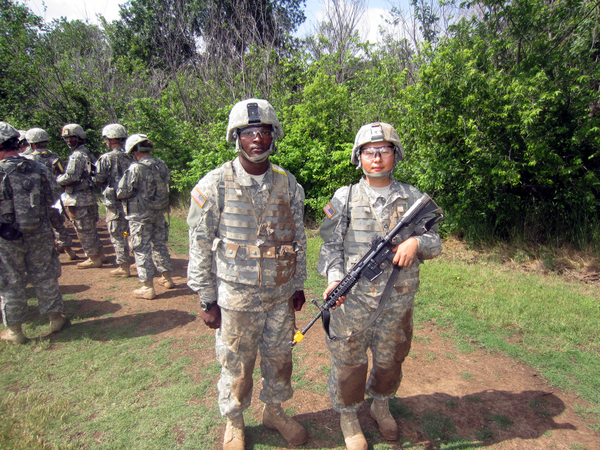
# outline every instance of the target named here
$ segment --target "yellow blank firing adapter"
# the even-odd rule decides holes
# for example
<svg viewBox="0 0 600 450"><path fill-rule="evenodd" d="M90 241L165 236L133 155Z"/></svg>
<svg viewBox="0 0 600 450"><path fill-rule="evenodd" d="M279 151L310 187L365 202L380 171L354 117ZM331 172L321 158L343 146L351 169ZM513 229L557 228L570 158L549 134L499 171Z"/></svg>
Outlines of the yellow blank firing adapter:
<svg viewBox="0 0 600 450"><path fill-rule="evenodd" d="M301 333L303 332L298 331L294 336L293 340L291 343L292 346L294 346L298 343L304 338L304 334Z"/></svg>
<svg viewBox="0 0 600 450"><path fill-rule="evenodd" d="M128 237L129 235L130 234L126 231L124 231L123 234L124 237Z"/></svg>

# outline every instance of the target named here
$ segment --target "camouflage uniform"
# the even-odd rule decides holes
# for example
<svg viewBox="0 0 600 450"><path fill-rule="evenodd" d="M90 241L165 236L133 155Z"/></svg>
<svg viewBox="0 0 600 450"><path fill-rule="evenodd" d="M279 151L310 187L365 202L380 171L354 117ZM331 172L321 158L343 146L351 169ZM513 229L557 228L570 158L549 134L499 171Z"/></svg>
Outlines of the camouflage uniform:
<svg viewBox="0 0 600 450"><path fill-rule="evenodd" d="M167 246L168 238L168 224L164 216L169 204L157 207L153 204L154 199L160 197L168 196L169 171L166 165L162 160L147 155L139 161L134 161L125 172L118 185L117 199L124 200L123 204L131 233L131 243L135 256L138 275L141 282L152 280L154 275L154 265L161 273L172 271L172 264ZM163 177L163 182L155 182L155 177Z"/></svg>
<svg viewBox="0 0 600 450"><path fill-rule="evenodd" d="M106 220L111 241L115 250L116 258L116 263L120 265L129 262L129 245L128 240L125 234L128 230L129 225L125 215L123 203L116 198L116 192L120 181L126 169L130 166L133 161L130 155L126 154L123 148L115 148L109 152L101 155L96 164L96 173L94 177L94 181L103 188L103 203L106 207Z"/></svg>
<svg viewBox="0 0 600 450"><path fill-rule="evenodd" d="M60 190L52 175L45 166L18 155L6 157L0 163L1 186L0 191L0 220L4 225L13 223L17 224L22 236L14 240L6 240L0 237L0 291L4 325L9 326L25 321L27 313L27 297L25 288L28 282L32 283L36 293L40 313L61 313L63 308L63 300L59 291L58 278L61 273L60 261L52 239L52 232L47 212L59 197Z"/></svg>
<svg viewBox="0 0 600 450"><path fill-rule="evenodd" d="M28 154L24 152L20 155L26 155L28 158L43 164L48 168L55 178L64 173L64 161L56 154L46 149L39 150L35 150ZM64 213L52 206L48 211L51 225L54 231L55 239L59 247L72 247L73 243L65 225L65 220Z"/></svg>
<svg viewBox="0 0 600 450"><path fill-rule="evenodd" d="M306 277L306 239L303 225L304 191L292 174L271 163L260 185L242 168L239 157L206 175L194 188L188 217L190 248L190 260L188 268L188 284L207 304L217 301L221 309L221 326L216 333L216 354L222 367L221 378L218 384L220 413L224 416L231 417L239 416L250 404L253 383L252 374L258 349L261 355L262 388L259 399L268 404L279 404L291 398L293 393L291 383L292 363L291 342L295 325L295 316L291 296L297 291L302 291ZM289 237L289 245L275 245L277 235ZM245 224L256 227L252 229L241 226Z"/></svg>
<svg viewBox="0 0 600 450"><path fill-rule="evenodd" d="M349 339L327 340L327 345L331 353L332 370L328 383L328 389L333 409L341 413L355 413L359 408L366 394L377 400L385 400L394 396L402 377L402 364L410 349L413 329L412 320L415 293L419 285L419 266L424 260L433 258L441 252L441 241L435 230L415 238L418 242L418 260L409 268L403 267L385 308L376 321L363 333ZM323 239L318 266L319 273L327 277L329 283L341 280L345 274L367 250L372 237L385 235L398 223L404 214L422 194L415 188L390 178L390 188L387 199L380 195L366 183L364 178L356 185L352 186L352 194L349 200L349 187L342 187L334 194L328 216L321 225L320 234ZM388 267L384 273L372 283L364 278L352 289L343 305L331 314L330 333L341 338L362 329L376 310L381 296L392 269ZM367 381L367 349L372 350L373 366ZM395 244L407 239L410 232L406 232L404 236L396 237Z"/></svg>
<svg viewBox="0 0 600 450"><path fill-rule="evenodd" d="M72 220L85 254L89 258L98 256L102 245L98 235L96 224L99 218L98 208L96 196L92 188L91 176L95 158L85 146L80 145L71 154L64 174L60 175L57 179L58 184L65 188L64 203L67 213Z"/></svg>

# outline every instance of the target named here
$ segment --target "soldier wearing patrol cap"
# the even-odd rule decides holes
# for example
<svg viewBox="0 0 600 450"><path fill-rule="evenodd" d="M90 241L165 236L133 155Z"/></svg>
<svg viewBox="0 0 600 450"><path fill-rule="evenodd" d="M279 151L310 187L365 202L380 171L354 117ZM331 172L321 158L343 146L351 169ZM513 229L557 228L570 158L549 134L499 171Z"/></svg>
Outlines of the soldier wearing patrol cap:
<svg viewBox="0 0 600 450"><path fill-rule="evenodd" d="M124 209L131 233L131 242L135 257L138 277L143 286L133 291L135 297L151 300L156 297L153 280L155 266L161 274L158 283L170 290L175 285L171 277L172 264L167 245L168 237L168 224L165 218L165 214L169 209L169 190L170 172L166 164L161 160L150 155L154 145L145 134L134 134L128 138L125 144L125 151L132 156L133 161L119 182L116 194L117 199L123 200Z"/></svg>
<svg viewBox="0 0 600 450"><path fill-rule="evenodd" d="M261 355L262 390L259 397L265 404L262 421L266 427L278 430L291 445L300 445L307 441L306 430L283 411L281 403L291 398L292 355L290 346L295 326L295 311L300 311L304 301L304 282L306 278L306 239L303 225L304 191L290 172L269 162L275 139L283 137L283 130L273 107L266 100L250 99L238 103L231 109L226 137L228 142L235 142L238 157L207 174L193 189L190 209L187 221L190 228L190 259L188 269L188 284L199 296L202 308L201 317L210 328L216 328L216 354L222 368L218 389L218 401L221 414L227 419L223 445L224 450L243 449L245 442L243 412L250 404L252 393L252 372L259 348Z"/></svg>
<svg viewBox="0 0 600 450"><path fill-rule="evenodd" d="M61 266L53 243L52 232L47 212L59 197L60 190L53 176L45 166L18 154L18 131L5 122L0 122L0 295L2 299L2 314L4 323L8 328L0 338L18 344L23 344L27 340L22 329L22 325L27 316L27 300L26 287L29 282L33 284L38 302L38 307L41 314L48 314L52 332L58 332L68 323L68 319L62 314L63 300L59 291L58 278L61 273Z"/></svg>
<svg viewBox="0 0 600 450"><path fill-rule="evenodd" d="M441 241L436 231L430 231L420 236L400 239L393 262L403 268L383 310L374 323L363 332L350 338L343 338L367 324L378 307L380 298L392 271L391 265L373 283L363 277L349 293L343 305L331 314L330 333L339 338L334 340L326 339L331 355L332 371L327 385L333 409L340 413L340 424L348 450L366 450L368 446L356 414L364 399L365 393L373 399L370 410L384 438L391 441L399 439L398 427L389 410L389 399L394 396L402 378L402 364L410 349L412 334L412 318L415 294L419 285L419 266L424 260L436 257L441 251ZM369 249L372 238L385 236L402 218L404 214L422 195L415 187L396 181L392 175L396 163L404 158L404 152L395 129L387 123L372 123L361 127L356 136L351 159L365 174L358 184L340 188L324 209L326 217L319 231L323 239L318 266L319 273L327 277L329 284L323 295L324 299ZM368 348L373 354L373 366L367 380Z"/></svg>
<svg viewBox="0 0 600 450"><path fill-rule="evenodd" d="M128 234L128 224L122 202L116 198L116 191L120 180L127 169L133 161L132 157L123 150L128 136L125 127L119 124L109 124L103 128L102 135L105 144L110 151L100 156L96 164L96 173L93 179L102 190L103 202L106 208L106 220L111 241L115 250L117 269L111 271L110 275L116 277L130 277L130 264Z"/></svg>
<svg viewBox="0 0 600 450"><path fill-rule="evenodd" d="M94 184L92 180L96 159L84 144L86 135L82 127L77 124L67 124L62 129L61 135L71 150L73 150L64 173L57 178L58 184L64 187L65 193L63 202L68 214L72 221L84 251L88 259L76 265L77 269L100 268L106 260L98 233L96 224L99 218L97 200L93 190Z"/></svg>
<svg viewBox="0 0 600 450"><path fill-rule="evenodd" d="M51 172L55 178L64 173L64 161L57 155L46 148L50 138L46 131L40 128L32 128L26 132L26 138L31 147L31 153L27 154L21 153L29 158L45 165ZM59 209L53 207L49 209L49 216L52 227L54 231L56 243L58 244L59 251L64 250L67 254L70 260L74 260L78 258L72 247L73 243L64 223L65 221L64 212Z"/></svg>

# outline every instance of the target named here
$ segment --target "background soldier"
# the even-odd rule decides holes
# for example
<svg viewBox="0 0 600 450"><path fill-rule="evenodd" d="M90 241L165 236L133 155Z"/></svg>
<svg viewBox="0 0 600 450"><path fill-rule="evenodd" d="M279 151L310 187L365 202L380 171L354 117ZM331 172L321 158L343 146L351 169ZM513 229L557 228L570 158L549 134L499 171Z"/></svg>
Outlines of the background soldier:
<svg viewBox="0 0 600 450"><path fill-rule="evenodd" d="M63 127L61 135L69 147L73 152L70 156L65 173L57 178L58 184L64 187L65 193L63 202L68 214L72 221L84 251L88 259L76 265L78 269L96 268L101 267L106 260L101 242L97 232L96 224L99 218L97 201L93 189L92 174L96 160L89 150L83 145L86 135L82 127L76 124L68 124Z"/></svg>
<svg viewBox="0 0 600 450"><path fill-rule="evenodd" d="M188 269L188 285L200 296L202 311L200 315L209 327L216 328L216 355L222 367L221 378L218 384L220 413L228 419L222 448L226 450L243 449L245 444L243 412L250 404L253 384L252 375L259 347L261 355L261 370L263 382L260 398L265 404L262 421L266 427L278 430L291 445L300 445L307 441L307 433L300 424L284 412L280 404L293 396L291 377L293 364L290 344L295 326L295 311L300 311L304 301L303 285L306 278L306 240L303 223L304 191L292 174L280 167L271 164L268 158L273 149L275 138L281 138L284 134L273 107L266 100L250 99L238 103L231 109L226 139L235 144L240 156L207 174L193 190L188 220L190 239L190 259Z"/></svg>
<svg viewBox="0 0 600 450"><path fill-rule="evenodd" d="M32 151L26 138L26 130L18 130L19 134L18 147L17 151L25 156L26 155L30 153Z"/></svg>
<svg viewBox="0 0 600 450"><path fill-rule="evenodd" d="M20 345L27 341L22 329L22 324L27 314L27 304L26 285L30 281L35 289L40 314L49 314L51 332L60 331L69 321L62 315L63 303L57 280L62 270L54 245L47 211L56 201L61 192L52 175L45 166L18 154L18 131L5 122L0 122L0 295L2 299L3 322L8 328L0 338Z"/></svg>
<svg viewBox="0 0 600 450"><path fill-rule="evenodd" d="M26 138L31 147L31 152L26 156L30 159L34 160L45 165L53 175L55 179L64 173L64 162L60 157L46 148L50 138L46 131L40 128L32 128L26 132ZM64 224L65 220L64 213L55 207L51 207L48 212L51 225L54 231L56 243L58 244L59 252L63 249L71 261L78 258L76 254L72 249L72 240Z"/></svg>
<svg viewBox="0 0 600 450"><path fill-rule="evenodd" d="M162 278L157 282L169 290L175 286L171 277L172 265L167 246L168 238L168 224L164 215L169 209L169 190L170 172L165 163L161 160L150 155L153 145L144 134L134 134L127 139L125 146L126 152L133 156L133 161L118 184L117 199L125 200L124 205L131 234L131 244L134 251L138 276L143 286L133 292L136 297L150 300L156 297L153 281L154 271L154 265L161 272Z"/></svg>
<svg viewBox="0 0 600 450"><path fill-rule="evenodd" d="M130 277L130 254L127 236L128 224L122 202L115 197L118 185L125 171L133 161L132 157L123 151L127 136L126 128L119 124L109 124L103 128L102 135L104 142L110 151L100 156L96 164L96 173L93 180L102 188L103 202L106 208L106 220L111 241L115 250L116 262L120 267L110 272L111 276L120 277Z"/></svg>
<svg viewBox="0 0 600 450"><path fill-rule="evenodd" d="M362 333L348 339L341 338L361 329L367 324L379 305L379 300L392 271L391 266L372 283L363 277L350 292L344 304L331 315L330 332L339 338L335 340L326 339L331 355L332 369L328 384L328 389L333 409L341 414L340 422L347 448L351 450L366 450L368 447L356 415L365 393L374 399L370 410L385 440L399 439L398 427L389 410L389 399L395 395L402 377L402 364L410 349L413 329L412 320L415 293L419 285L419 266L424 259L431 259L441 253L441 240L434 230L417 237L400 236L393 263L403 268L384 310L373 324ZM386 235L402 218L405 213L422 194L412 186L398 182L392 176L395 163L403 159L404 153L395 129L389 124L373 123L362 127L356 135L351 161L362 169L365 176L356 185L340 188L325 209L326 217L319 231L324 242L321 248L318 269L330 281L323 298L342 280L346 273L368 251L372 238ZM372 351L373 365L367 382L368 348Z"/></svg>

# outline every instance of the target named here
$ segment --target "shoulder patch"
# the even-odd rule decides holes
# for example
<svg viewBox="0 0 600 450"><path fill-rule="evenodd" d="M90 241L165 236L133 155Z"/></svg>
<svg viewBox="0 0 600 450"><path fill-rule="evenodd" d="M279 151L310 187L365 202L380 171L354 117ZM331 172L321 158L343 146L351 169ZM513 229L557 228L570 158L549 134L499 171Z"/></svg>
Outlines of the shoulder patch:
<svg viewBox="0 0 600 450"><path fill-rule="evenodd" d="M206 198L198 189L199 188L194 188L191 193L191 195L194 200L201 208L205 205L207 199Z"/></svg>
<svg viewBox="0 0 600 450"><path fill-rule="evenodd" d="M278 173L285 175L287 178L287 174L284 169L280 167L275 165L276 164L272 164L272 170Z"/></svg>
<svg viewBox="0 0 600 450"><path fill-rule="evenodd" d="M330 219L334 216L336 212L332 206L331 203L327 203L327 204L323 209L327 217Z"/></svg>

